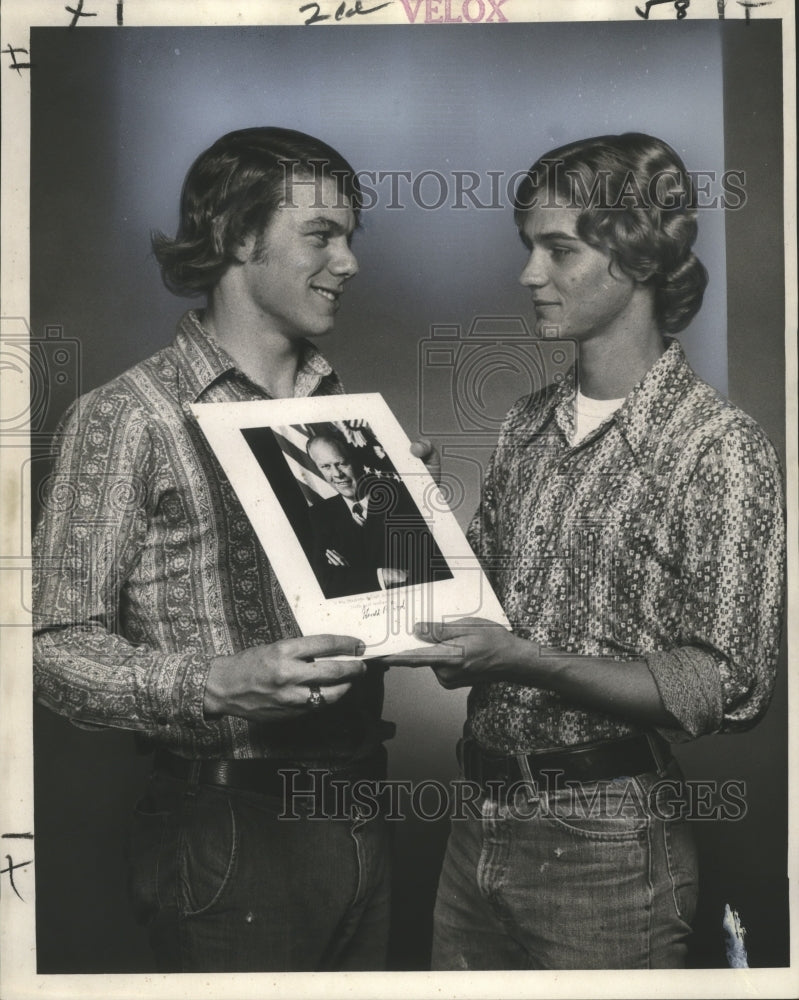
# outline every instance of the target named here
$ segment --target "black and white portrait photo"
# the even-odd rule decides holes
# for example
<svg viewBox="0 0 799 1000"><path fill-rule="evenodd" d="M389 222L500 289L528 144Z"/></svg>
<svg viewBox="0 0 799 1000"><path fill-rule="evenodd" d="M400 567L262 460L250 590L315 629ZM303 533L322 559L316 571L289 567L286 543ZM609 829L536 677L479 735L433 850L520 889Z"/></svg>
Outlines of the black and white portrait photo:
<svg viewBox="0 0 799 1000"><path fill-rule="evenodd" d="M396 654L415 645L426 648L413 634L416 621L482 614L504 617L496 598L442 492L421 461L411 453L409 441L382 399L370 393L316 398L196 404L193 408L204 434L233 487L305 633L321 620L335 621L337 627L356 631L365 643L367 657Z"/></svg>
<svg viewBox="0 0 799 1000"><path fill-rule="evenodd" d="M279 427L270 434L269 429L247 428L242 431L257 457L303 545L325 597L331 598L378 592L389 588L415 586L453 577L427 525L383 447L365 420ZM272 442L277 443L294 478L294 490L281 474L281 464L269 460Z"/></svg>

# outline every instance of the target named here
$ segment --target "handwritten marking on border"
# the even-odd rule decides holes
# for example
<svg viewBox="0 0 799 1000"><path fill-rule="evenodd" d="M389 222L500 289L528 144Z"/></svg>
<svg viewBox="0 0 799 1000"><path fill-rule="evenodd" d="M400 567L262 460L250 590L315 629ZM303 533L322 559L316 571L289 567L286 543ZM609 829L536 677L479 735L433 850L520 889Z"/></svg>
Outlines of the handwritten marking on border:
<svg viewBox="0 0 799 1000"><path fill-rule="evenodd" d="M320 2L309 2L298 8L300 14L311 11L304 23L306 26L326 21L332 18L336 21L352 18L354 16L365 16L380 10L390 5L393 0L388 0L370 8L364 8L362 0L355 0L354 5L348 7L346 0L341 1L333 14L323 14Z"/></svg>
<svg viewBox="0 0 799 1000"><path fill-rule="evenodd" d="M94 11L85 11L84 6L85 0L78 0L75 7L67 5L63 8L73 16L67 28L73 29L78 25L81 18L98 17L98 12ZM117 26L124 26L124 0L116 0L115 8L116 22Z"/></svg>
<svg viewBox="0 0 799 1000"><path fill-rule="evenodd" d="M83 12L83 8L84 0L78 0L76 9L67 5L64 9L73 15L72 20L68 27L71 29L75 28L78 23L80 17L97 17L97 12Z"/></svg>
<svg viewBox="0 0 799 1000"><path fill-rule="evenodd" d="M690 0L647 0L644 10L637 6L635 8L636 13L645 20L649 19L650 10L654 6L665 4L673 4L676 11L677 20L682 20L686 17L688 8L690 7Z"/></svg>
<svg viewBox="0 0 799 1000"><path fill-rule="evenodd" d="M752 9L771 5L772 0L746 0L736 0L739 6L745 7L745 19L748 24L750 22Z"/></svg>
<svg viewBox="0 0 799 1000"><path fill-rule="evenodd" d="M34 65L29 62L18 62L16 58L16 53L22 53L29 55L28 49L18 47L12 47L10 42L6 49L2 49L3 53L11 56L12 63L7 68L14 70L21 76L21 71L24 69L30 70Z"/></svg>
<svg viewBox="0 0 799 1000"><path fill-rule="evenodd" d="M33 863L31 860L19 863L14 863L11 855L7 854L6 856L7 867L0 870L0 875L8 874L11 887L19 899L24 902L25 901L16 886L14 879L14 871L18 869L23 868Z"/></svg>

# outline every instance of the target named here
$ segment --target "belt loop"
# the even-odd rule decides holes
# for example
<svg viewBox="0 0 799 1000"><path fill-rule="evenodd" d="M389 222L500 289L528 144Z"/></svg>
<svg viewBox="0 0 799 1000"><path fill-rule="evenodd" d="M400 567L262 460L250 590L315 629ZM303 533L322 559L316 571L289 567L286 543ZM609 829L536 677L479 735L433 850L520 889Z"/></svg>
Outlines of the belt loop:
<svg viewBox="0 0 799 1000"><path fill-rule="evenodd" d="M662 738L654 733L646 732L645 735L655 762L658 776L662 777L666 776L668 764L670 760L670 753L664 752Z"/></svg>
<svg viewBox="0 0 799 1000"><path fill-rule="evenodd" d="M528 787L528 802L536 801L540 796L538 786L533 776L527 755L523 753L519 753L516 757L524 782Z"/></svg>
<svg viewBox="0 0 799 1000"><path fill-rule="evenodd" d="M202 765L202 759L191 759L187 781L187 794L193 797L196 796L199 789L200 774Z"/></svg>

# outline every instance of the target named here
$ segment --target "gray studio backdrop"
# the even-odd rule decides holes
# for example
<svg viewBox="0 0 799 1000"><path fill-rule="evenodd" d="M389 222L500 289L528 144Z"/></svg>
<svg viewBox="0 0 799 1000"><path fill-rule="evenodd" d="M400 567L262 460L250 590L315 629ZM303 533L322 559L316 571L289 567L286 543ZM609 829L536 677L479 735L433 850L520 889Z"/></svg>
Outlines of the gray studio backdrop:
<svg viewBox="0 0 799 1000"><path fill-rule="evenodd" d="M491 317L531 319L529 296L516 280L526 258L509 210L508 185L537 155L572 138L631 130L651 132L675 146L692 170L722 173L744 161L730 159L732 126L761 169L779 170L779 107L762 114L779 88L779 29L756 23L743 45L740 26L696 21L689 23L546 24L416 29L409 27L190 29L37 29L33 30L31 327L35 337L67 342L73 361L67 382L47 396L32 465L34 490L46 469L46 437L71 393L96 386L166 344L187 303L166 293L148 248L151 229L174 232L181 181L192 159L223 132L257 124L283 125L316 134L343 152L375 192L353 245L361 266L338 315L336 331L320 345L342 375L348 391L381 391L411 437L427 430L440 444L458 518L465 526L477 503L480 466L494 440L500 413L529 387L506 372L484 378L473 424L459 425L446 364L431 383L420 361L435 334L508 329ZM125 733L87 735L36 711L38 936L40 971L135 971L146 966L146 947L124 914L119 844L147 762L136 759ZM753 252L763 277L749 289L747 232L779 229L780 208L772 199L749 227L743 210L734 247L722 210L703 210L697 251L712 276L703 310L682 339L697 371L723 392L728 391L727 286L734 265L739 308L757 314L762 344L741 372L730 344L730 380L779 440L781 409L780 233ZM735 850L766 855L762 865L738 870L733 885L717 846L731 831L702 832L711 863L706 928L696 963L721 964L719 902L745 897L771 964L784 954L784 713L766 728L724 744L734 755L704 742L683 754L690 771L703 778L748 776L752 755L771 763L753 778L750 814L734 831ZM410 779L455 777L454 747L465 713L465 693L444 692L422 668L388 673L385 715L399 726L390 748L391 775ZM430 909L447 824L407 822L397 832L396 968L424 968ZM738 61L758 59L758 85L741 83ZM748 382L758 365L774 379L766 394ZM768 135L746 138L765 118L774 125ZM756 110L738 117L740 88Z"/></svg>

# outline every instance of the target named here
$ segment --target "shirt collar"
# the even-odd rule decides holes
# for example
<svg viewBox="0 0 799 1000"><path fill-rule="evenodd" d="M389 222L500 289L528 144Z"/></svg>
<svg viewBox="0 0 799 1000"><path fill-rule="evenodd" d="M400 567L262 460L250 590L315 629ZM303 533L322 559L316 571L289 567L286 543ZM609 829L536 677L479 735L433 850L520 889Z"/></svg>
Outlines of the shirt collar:
<svg viewBox="0 0 799 1000"><path fill-rule="evenodd" d="M573 436L575 421L574 407L576 395L577 373L576 365L572 365L561 381L556 384L547 416L552 412L556 423L564 435L567 441L571 441Z"/></svg>
<svg viewBox="0 0 799 1000"><path fill-rule="evenodd" d="M368 506L368 495L362 498L355 499L351 499L341 494L339 494L345 502L351 513L356 503L359 504L363 512L366 513Z"/></svg>
<svg viewBox="0 0 799 1000"><path fill-rule="evenodd" d="M608 420L608 424L615 422L639 461L645 458L650 444L654 447L659 437L657 430L665 424L674 411L678 402L696 381L696 376L689 365L681 345L677 340L668 338L666 350L638 384L630 392L622 405ZM572 368L557 386L544 419L552 412L558 425L568 441L572 439L576 390L576 369Z"/></svg>
<svg viewBox="0 0 799 1000"><path fill-rule="evenodd" d="M697 377L689 365L681 345L677 340L669 339L667 349L645 376L632 390L614 418L633 453L639 461L645 460L649 452L658 446L662 436L662 430L673 416L678 404L696 383Z"/></svg>
<svg viewBox="0 0 799 1000"><path fill-rule="evenodd" d="M180 394L183 401L196 402L210 386L227 374L234 373L246 379L234 360L202 325L198 311L189 309L178 323L175 346L181 356L183 363L180 368ZM335 377L332 367L314 345L305 339L295 382L295 396L311 396L325 377Z"/></svg>

